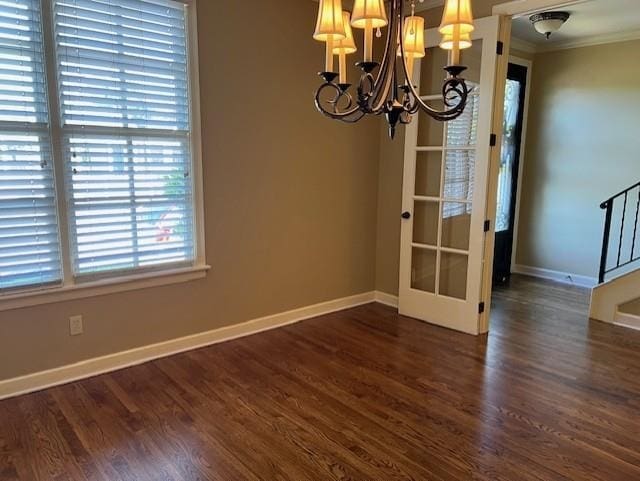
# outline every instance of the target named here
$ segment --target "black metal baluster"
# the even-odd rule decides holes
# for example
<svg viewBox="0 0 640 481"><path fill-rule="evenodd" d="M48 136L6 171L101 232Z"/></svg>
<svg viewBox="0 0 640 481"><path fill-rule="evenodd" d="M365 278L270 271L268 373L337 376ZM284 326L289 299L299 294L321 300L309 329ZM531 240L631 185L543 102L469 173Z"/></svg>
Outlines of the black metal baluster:
<svg viewBox="0 0 640 481"><path fill-rule="evenodd" d="M628 191L624 193L624 203L621 224L620 233L619 246L617 260L617 267L620 267L621 263L621 258L622 246L624 230L627 204L628 200Z"/></svg>
<svg viewBox="0 0 640 481"><path fill-rule="evenodd" d="M640 181L606 200L599 207L606 210L605 226L599 275L599 282L603 283L607 274L640 260L640 253L635 256L636 245L638 241L640 216ZM607 268L611 237L611 233L613 210L617 199L624 197L624 204L621 218L621 222L617 258L617 262L611 268ZM629 201L629 194L637 191L638 195L636 206L635 219L633 219L633 234L631 238L631 248L629 260L622 261L622 250L625 237L626 211Z"/></svg>
<svg viewBox="0 0 640 481"><path fill-rule="evenodd" d="M608 256L610 237L612 219L613 207L613 200L609 200L601 205L601 208L606 209L605 223L604 230L603 242L599 276L599 283L603 283L605 279Z"/></svg>
<svg viewBox="0 0 640 481"><path fill-rule="evenodd" d="M631 250L630 258L630 262L634 262L634 257L635 247L637 236L638 224L640 209L640 186L638 189L638 197L636 209L634 228Z"/></svg>

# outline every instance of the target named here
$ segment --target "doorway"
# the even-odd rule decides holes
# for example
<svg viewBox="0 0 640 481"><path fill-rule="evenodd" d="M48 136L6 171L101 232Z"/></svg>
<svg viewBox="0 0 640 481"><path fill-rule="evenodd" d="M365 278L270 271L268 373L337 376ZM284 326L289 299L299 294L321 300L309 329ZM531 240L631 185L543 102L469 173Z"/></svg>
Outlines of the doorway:
<svg viewBox="0 0 640 481"><path fill-rule="evenodd" d="M510 278L512 267L514 239L515 239L517 195L519 186L520 160L522 153L524 119L528 85L527 80L529 67L525 64L510 62L508 66L508 70L505 90L503 130L497 194L497 203L495 221L495 238L493 276L494 285L507 284Z"/></svg>

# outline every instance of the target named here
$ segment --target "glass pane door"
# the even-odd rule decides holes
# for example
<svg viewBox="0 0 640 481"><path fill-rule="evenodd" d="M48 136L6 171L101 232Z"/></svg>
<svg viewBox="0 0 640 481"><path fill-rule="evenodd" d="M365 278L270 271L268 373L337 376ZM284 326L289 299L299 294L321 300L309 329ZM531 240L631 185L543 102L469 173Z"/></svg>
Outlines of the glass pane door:
<svg viewBox="0 0 640 481"><path fill-rule="evenodd" d="M482 40L474 42L473 48L462 53L462 61L468 64L469 68L465 75L470 93L468 103L462 116L450 122L438 122L421 111L418 118L413 205L413 231L411 263L411 284L413 288L437 295L466 300L469 247L473 200L480 89L480 68L478 60L482 54ZM428 48L426 59L421 65L421 80L420 92L423 99L438 109L444 108L439 90L445 75L443 70L436 67L447 64L447 52L437 47Z"/></svg>
<svg viewBox="0 0 640 481"><path fill-rule="evenodd" d="M469 92L468 102L462 115L456 119L448 122L438 122L420 111L408 127L405 142L405 171L403 193L403 209L411 215L402 225L400 300L400 313L468 332L475 332L478 328L478 314L479 284L481 276L484 212L489 152L488 142L492 109L486 107L493 101L493 80L495 76L495 43L497 39L497 19L489 18L478 21L473 47L462 52L461 61L469 68L463 73ZM448 53L437 46L439 35L436 31L427 31L428 49L418 68L420 78L416 81L422 99L436 109L444 109L441 89L447 73L442 69L448 62Z"/></svg>

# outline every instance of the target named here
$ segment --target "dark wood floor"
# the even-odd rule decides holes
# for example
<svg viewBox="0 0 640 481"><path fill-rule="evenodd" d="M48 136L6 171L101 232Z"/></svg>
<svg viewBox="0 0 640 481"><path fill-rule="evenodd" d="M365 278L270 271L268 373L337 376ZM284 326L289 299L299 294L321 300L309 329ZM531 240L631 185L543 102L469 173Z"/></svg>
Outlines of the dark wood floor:
<svg viewBox="0 0 640 481"><path fill-rule="evenodd" d="M199 350L0 403L0 480L178 480L377 480L485 480L490 481L563 480L640 481L640 333L586 320L587 292L517 276L509 288L496 290L491 334L483 339L467 336L398 316L391 308L373 304L311 320L289 327Z"/></svg>

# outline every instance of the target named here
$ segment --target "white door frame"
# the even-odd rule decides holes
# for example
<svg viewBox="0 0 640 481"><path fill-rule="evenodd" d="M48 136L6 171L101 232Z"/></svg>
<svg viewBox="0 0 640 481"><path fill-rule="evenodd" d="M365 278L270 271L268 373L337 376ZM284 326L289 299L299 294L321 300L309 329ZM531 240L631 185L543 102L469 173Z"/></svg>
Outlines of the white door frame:
<svg viewBox="0 0 640 481"><path fill-rule="evenodd" d="M533 61L510 55L509 62L527 68L525 95L523 113L523 117L520 150L518 160L519 167L518 170L518 176L516 182L516 197L514 218L512 256L511 263L512 269L516 265L518 238L518 231L520 212L522 183L525 160L525 151L528 119L532 72L533 66Z"/></svg>

